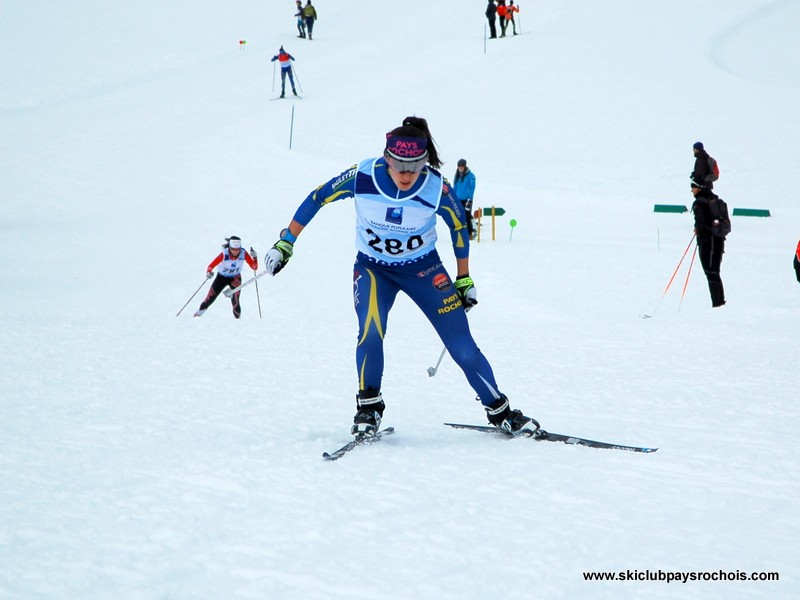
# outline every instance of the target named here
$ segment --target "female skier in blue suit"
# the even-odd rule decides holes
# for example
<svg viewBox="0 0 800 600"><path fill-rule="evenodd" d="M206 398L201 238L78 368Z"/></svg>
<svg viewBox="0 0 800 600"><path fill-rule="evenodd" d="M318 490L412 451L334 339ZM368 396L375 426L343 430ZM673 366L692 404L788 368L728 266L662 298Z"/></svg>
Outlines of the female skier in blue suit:
<svg viewBox="0 0 800 600"><path fill-rule="evenodd" d="M357 410L351 432L355 437L371 436L378 431L385 406L381 391L384 362L383 342L389 312L399 291L405 292L426 315L485 408L490 423L513 435L533 435L540 425L518 410L511 410L507 397L499 391L490 365L472 338L465 312L477 304L475 285L469 274L469 243L463 207L438 169L442 164L425 118L407 117L400 126L387 134L383 157L367 159L338 175L311 192L298 208L291 222L266 256L266 271L274 276L286 265L293 253L293 245L304 228L324 205L344 199L353 199L356 213L356 259L354 267L354 302L359 325L356 359L358 378ZM453 282L444 267L435 247L437 214L449 227L457 265L457 279Z"/></svg>

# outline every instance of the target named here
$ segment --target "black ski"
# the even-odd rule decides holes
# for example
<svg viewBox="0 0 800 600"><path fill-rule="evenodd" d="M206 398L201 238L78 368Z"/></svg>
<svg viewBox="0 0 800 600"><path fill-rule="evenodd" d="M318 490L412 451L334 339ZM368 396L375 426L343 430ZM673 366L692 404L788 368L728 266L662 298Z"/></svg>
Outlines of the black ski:
<svg viewBox="0 0 800 600"><path fill-rule="evenodd" d="M356 438L337 450L331 453L325 452L322 455L324 459L333 461L338 459L345 455L348 452L359 446L371 444L381 439L385 435L391 435L394 431L394 427L388 427L379 431L374 436L364 436Z"/></svg>
<svg viewBox="0 0 800 600"><path fill-rule="evenodd" d="M535 436L530 436L537 441L562 442L569 445L578 445L596 448L622 450L643 453L652 453L659 449L655 448L623 445L586 439L578 437L539 430ZM459 429L465 429L497 434L507 438L511 439L515 436L506 433L493 426L485 425L471 425L465 424L445 423L445 425Z"/></svg>

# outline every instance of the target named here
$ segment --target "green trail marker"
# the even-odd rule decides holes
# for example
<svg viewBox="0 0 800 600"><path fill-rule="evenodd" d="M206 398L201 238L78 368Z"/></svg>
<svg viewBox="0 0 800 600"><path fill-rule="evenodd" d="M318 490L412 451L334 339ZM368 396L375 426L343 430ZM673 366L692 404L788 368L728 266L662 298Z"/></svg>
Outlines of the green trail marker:
<svg viewBox="0 0 800 600"><path fill-rule="evenodd" d="M506 212L504 208L498 207L491 207L487 208L482 209L484 215L488 216L492 216L494 213L494 216L503 216Z"/></svg>
<svg viewBox="0 0 800 600"><path fill-rule="evenodd" d="M733 208L733 216L739 216L762 217L771 217L769 209L761 209L739 208Z"/></svg>
<svg viewBox="0 0 800 600"><path fill-rule="evenodd" d="M511 219L509 223L511 230L509 238L509 241L511 241L513 236L513 231L517 224L517 220L515 219Z"/></svg>
<svg viewBox="0 0 800 600"><path fill-rule="evenodd" d="M496 217L502 216L506 213L505 209L500 207L493 206L488 208L478 209L482 211L482 216L487 216L491 218L492 226L492 241L495 241L496 237L495 233L496 231Z"/></svg>
<svg viewBox="0 0 800 600"><path fill-rule="evenodd" d="M688 211L687 206L683 205L654 204L654 212L669 213L684 213Z"/></svg>

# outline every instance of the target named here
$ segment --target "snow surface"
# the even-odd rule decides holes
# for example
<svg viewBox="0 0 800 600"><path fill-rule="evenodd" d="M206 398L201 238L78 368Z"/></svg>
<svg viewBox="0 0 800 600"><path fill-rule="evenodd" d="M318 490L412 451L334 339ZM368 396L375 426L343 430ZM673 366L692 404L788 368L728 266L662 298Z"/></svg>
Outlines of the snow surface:
<svg viewBox="0 0 800 600"><path fill-rule="evenodd" d="M296 39L292 2L16 2L5 5L0 38L0 279L0 598L437 598L800 598L797 434L800 294L790 263L800 232L798 141L800 137L800 2L770 0L521 2L521 36L484 42L484 1L323 2L313 42ZM360 159L380 154L384 134L411 113L428 118L451 177L462 156L477 174L476 205L506 207L493 243L486 227L471 256L480 304L469 316L473 332L511 402L554 431L661 449L651 456L515 440L444 428L443 421L483 423L484 416L463 376L447 357L433 379L426 374L442 348L428 323L404 296L396 302L386 342L385 421L397 434L332 464L320 457L347 441L356 391L352 297L353 209L346 201L324 209L301 236L292 262L279 277L260 280L261 320L254 285L243 293L244 318L236 322L222 298L200 320L192 318L206 287L176 319L226 235L237 234L263 256L307 192ZM714 311L697 261L681 304L690 253L662 302L662 293L691 237L691 215L653 213L654 203L690 205L691 144L699 138L722 166L717 192L733 207L770 208L771 218L735 218L722 268L729 304ZM777 572L780 581L586 582L584 571ZM274 102L272 55L282 43L294 56L304 98ZM452 268L454 261L446 241L439 249Z"/></svg>

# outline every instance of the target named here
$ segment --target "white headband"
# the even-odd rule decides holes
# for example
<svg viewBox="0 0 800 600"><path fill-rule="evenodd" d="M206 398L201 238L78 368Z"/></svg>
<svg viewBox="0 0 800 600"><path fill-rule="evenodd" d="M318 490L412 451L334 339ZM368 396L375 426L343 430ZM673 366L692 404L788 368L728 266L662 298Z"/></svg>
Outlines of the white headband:
<svg viewBox="0 0 800 600"><path fill-rule="evenodd" d="M239 240L230 240L229 243L229 248L234 249L240 249L241 247L241 241Z"/></svg>

